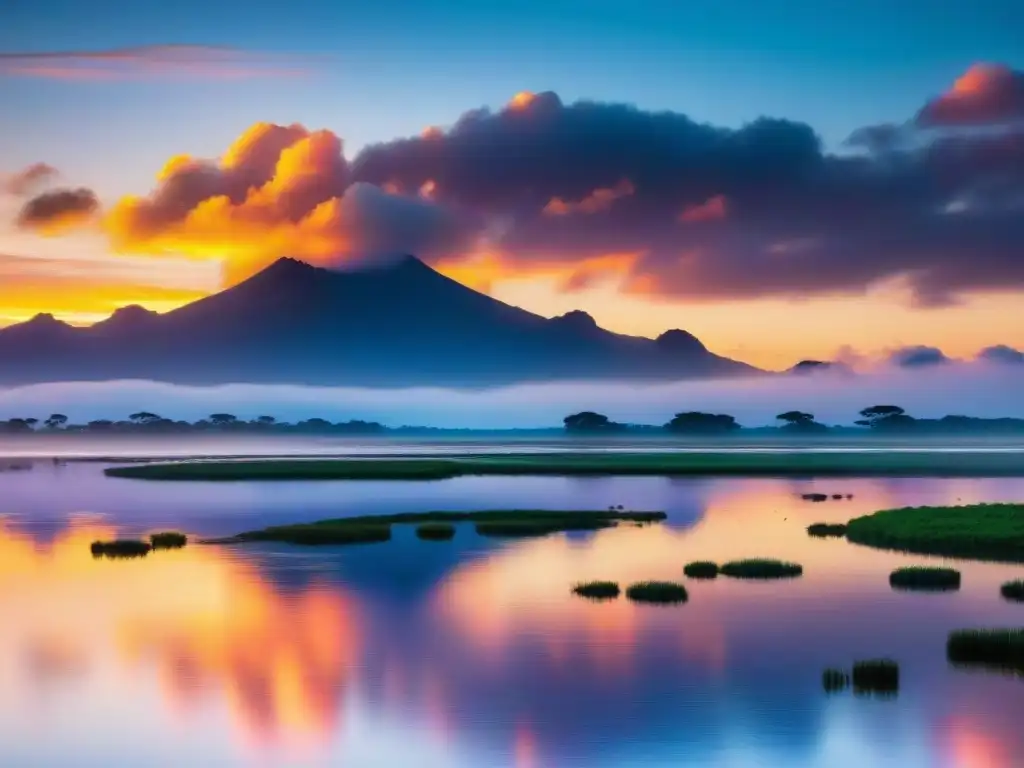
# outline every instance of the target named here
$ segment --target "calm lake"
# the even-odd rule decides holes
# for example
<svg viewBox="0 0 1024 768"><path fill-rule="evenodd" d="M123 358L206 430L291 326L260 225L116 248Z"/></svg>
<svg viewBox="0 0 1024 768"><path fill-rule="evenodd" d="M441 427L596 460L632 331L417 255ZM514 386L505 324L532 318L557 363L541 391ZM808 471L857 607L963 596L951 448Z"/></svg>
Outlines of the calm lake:
<svg viewBox="0 0 1024 768"><path fill-rule="evenodd" d="M1023 500L1024 479L743 480L737 479L467 477L436 482L162 483L105 478L102 464L36 462L27 470L0 472L0 766L320 766L431 768L634 768L674 766L997 768L1024 765L1024 678L952 669L944 656L947 633L961 627L1024 626L1024 606L1000 599L1000 583L1024 576L1024 566L960 562L964 587L954 594L893 593L887 575L895 566L940 560L871 550L839 540L810 539L804 527L897 506ZM384 512L510 508L603 509L613 505L668 512L667 524L509 542L479 538L465 525L451 542L425 542L398 526L390 543L338 548L192 546L131 561L93 560L90 541L172 528L198 536L224 535L282 522ZM588 602L569 594L573 582L590 579L683 581L682 565L696 559L724 560L762 555L803 563L804 577L786 582L688 581L689 603L676 607ZM886 656L900 662L900 692L893 700L823 692L822 670ZM809 504L801 492L854 494L854 499Z"/></svg>

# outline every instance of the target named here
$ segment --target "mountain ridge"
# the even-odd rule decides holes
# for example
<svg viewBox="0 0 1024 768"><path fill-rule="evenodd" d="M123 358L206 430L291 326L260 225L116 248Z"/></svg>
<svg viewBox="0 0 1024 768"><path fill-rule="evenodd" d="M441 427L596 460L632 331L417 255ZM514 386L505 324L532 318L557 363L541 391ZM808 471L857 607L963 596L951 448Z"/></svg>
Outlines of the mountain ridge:
<svg viewBox="0 0 1024 768"><path fill-rule="evenodd" d="M92 326L74 327L45 314L0 330L0 383L11 385L55 381L138 378L184 384L259 383L382 386L490 386L530 381L599 380L667 380L758 373L754 367L712 354L693 334L673 328L654 339L617 334L600 327L588 313L577 310L549 319L479 293L443 275L409 254L385 264L348 270L324 269L286 256L234 286L160 315L131 304Z"/></svg>

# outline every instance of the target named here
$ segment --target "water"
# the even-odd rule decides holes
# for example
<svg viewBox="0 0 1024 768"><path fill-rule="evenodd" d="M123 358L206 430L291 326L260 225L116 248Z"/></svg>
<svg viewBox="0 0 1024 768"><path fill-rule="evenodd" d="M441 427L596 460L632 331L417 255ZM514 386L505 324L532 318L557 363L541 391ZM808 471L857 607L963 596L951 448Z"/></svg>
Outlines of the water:
<svg viewBox="0 0 1024 768"><path fill-rule="evenodd" d="M893 593L886 576L897 565L937 561L808 538L803 528L816 520L843 520L884 507L1024 499L1024 479L722 480L647 478L464 478L428 483L290 483L166 484L104 478L101 464L37 462L31 470L0 473L0 760L2 766L414 766L418 768L644 768L648 766L926 766L986 768L1024 764L1024 679L950 669L943 648L951 628L1024 625L1024 606L1001 601L999 584L1024 575L1024 567L962 562L963 590L939 595ZM391 543L338 549L190 547L136 561L92 560L89 541L171 527L206 537L287 521L380 512L500 507L666 509L668 524L506 543L482 540L463 527L451 543L422 542L401 528ZM690 602L678 608L636 606L624 600L595 605L569 595L570 584L588 578L679 580L686 561L762 555L804 564L804 578L786 583L690 582ZM895 701L823 693L822 669L884 655L901 662L901 689ZM855 499L812 504L798 497L807 492L853 493Z"/></svg>

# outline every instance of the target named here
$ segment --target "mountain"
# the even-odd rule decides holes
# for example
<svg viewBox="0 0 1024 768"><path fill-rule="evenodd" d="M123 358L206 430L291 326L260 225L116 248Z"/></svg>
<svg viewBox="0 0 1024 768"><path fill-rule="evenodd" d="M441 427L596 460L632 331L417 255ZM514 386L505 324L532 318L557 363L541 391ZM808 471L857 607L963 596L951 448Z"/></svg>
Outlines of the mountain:
<svg viewBox="0 0 1024 768"><path fill-rule="evenodd" d="M600 328L589 314L577 311L549 319L512 307L446 278L411 255L388 265L349 271L325 270L286 257L229 289L161 315L133 305L90 327L76 328L46 315L0 330L0 383L7 385L72 380L147 379L186 384L211 384L241 382L379 386L486 386L528 381L577 380L666 380L756 373L753 367L711 354L692 334L672 329L654 340L615 334Z"/></svg>

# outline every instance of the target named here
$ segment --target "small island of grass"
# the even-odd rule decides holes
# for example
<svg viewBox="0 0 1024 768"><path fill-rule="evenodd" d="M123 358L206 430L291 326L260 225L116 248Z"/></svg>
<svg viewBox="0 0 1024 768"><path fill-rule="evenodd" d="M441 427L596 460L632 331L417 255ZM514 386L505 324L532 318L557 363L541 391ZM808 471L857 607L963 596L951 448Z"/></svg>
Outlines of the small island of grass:
<svg viewBox="0 0 1024 768"><path fill-rule="evenodd" d="M89 547L93 557L122 558L133 558L146 556L152 549L151 545L145 541L128 539L120 539L109 541L93 541Z"/></svg>
<svg viewBox="0 0 1024 768"><path fill-rule="evenodd" d="M961 573L955 569L935 567L911 566L896 569L890 575L889 581L892 588L900 590L928 591L933 592L959 590L961 583Z"/></svg>
<svg viewBox="0 0 1024 768"><path fill-rule="evenodd" d="M586 582L575 584L571 591L577 595L594 600L607 600L617 598L620 593L620 588L617 582L597 580L599 581Z"/></svg>
<svg viewBox="0 0 1024 768"><path fill-rule="evenodd" d="M688 563L684 567L684 574L688 577L694 579L714 579L717 577L719 570L718 564L711 561L696 561Z"/></svg>
<svg viewBox="0 0 1024 768"><path fill-rule="evenodd" d="M1005 583L1001 587L1001 594L1004 599L1017 602L1024 602L1024 580L1017 580Z"/></svg>
<svg viewBox="0 0 1024 768"><path fill-rule="evenodd" d="M449 523L424 523L416 527L416 535L419 539L431 541L447 541L453 539L455 535L455 526Z"/></svg>
<svg viewBox="0 0 1024 768"><path fill-rule="evenodd" d="M241 533L227 538L208 540L206 544L233 544L262 541L309 545L333 545L381 542L391 539L391 526L395 524L413 524L421 526L442 526L460 522L474 522L478 535L499 537L529 537L569 531L589 531L612 527L623 521L650 523L665 520L665 512L604 510L596 511L493 510L483 511L442 511L385 515L368 515L270 527ZM431 529L440 535L440 529Z"/></svg>
<svg viewBox="0 0 1024 768"><path fill-rule="evenodd" d="M947 658L954 666L987 668L1024 676L1024 628L1011 628L1007 629L972 629L958 630L950 633L947 642Z"/></svg>
<svg viewBox="0 0 1024 768"><path fill-rule="evenodd" d="M842 537L846 535L847 524L837 523L815 523L807 527L807 533L813 537Z"/></svg>
<svg viewBox="0 0 1024 768"><path fill-rule="evenodd" d="M662 604L677 604L687 602L688 594L686 588L681 584L673 582L659 581L646 581L632 584L626 589L626 597L635 602Z"/></svg>
<svg viewBox="0 0 1024 768"><path fill-rule="evenodd" d="M886 697L895 695L899 688L899 668L897 663L889 659L873 659L854 663L852 674L852 682L854 693L863 695L872 694Z"/></svg>
<svg viewBox="0 0 1024 768"><path fill-rule="evenodd" d="M825 691L830 694L839 692L848 688L850 684L850 675L840 669L830 668L824 671L822 675L822 685Z"/></svg>
<svg viewBox="0 0 1024 768"><path fill-rule="evenodd" d="M719 568L721 574L734 578L762 580L794 578L802 575L804 569L799 564L770 559L757 558L728 562Z"/></svg>
<svg viewBox="0 0 1024 768"><path fill-rule="evenodd" d="M185 534L175 531L166 531L164 532L158 532L150 535L150 543L153 549L170 549L181 548L186 546L188 540Z"/></svg>
<svg viewBox="0 0 1024 768"><path fill-rule="evenodd" d="M847 528L847 539L852 542L878 548L921 554L940 555L973 559L1024 562L1024 504L979 504L966 506L901 508L881 511L851 520Z"/></svg>

